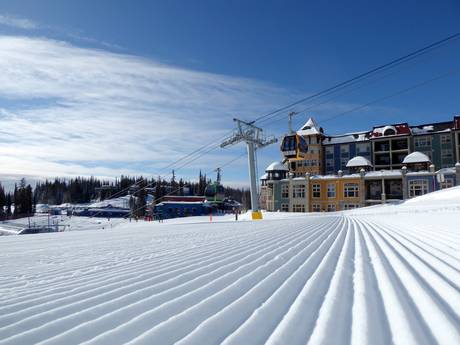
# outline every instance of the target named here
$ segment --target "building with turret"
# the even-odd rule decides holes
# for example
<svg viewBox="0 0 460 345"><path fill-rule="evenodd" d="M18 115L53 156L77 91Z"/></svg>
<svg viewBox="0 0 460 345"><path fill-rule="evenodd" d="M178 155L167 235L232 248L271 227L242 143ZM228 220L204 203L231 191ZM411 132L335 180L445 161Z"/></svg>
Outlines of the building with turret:
<svg viewBox="0 0 460 345"><path fill-rule="evenodd" d="M314 119L310 118L295 134L304 138L307 148L302 157L287 157L283 151L284 161L272 163L261 178L261 206L269 211L302 212L327 212L350 209L382 203L396 202L460 184L460 120L460 116L456 116L450 121L412 126L407 123L389 124L374 127L370 130L340 135L327 135Z"/></svg>
<svg viewBox="0 0 460 345"><path fill-rule="evenodd" d="M322 142L324 138L323 130L316 122L313 118L309 118L305 124L297 131L297 134L303 137L308 147L308 149L304 157L300 159L289 159L288 162L290 172L294 173L295 176L300 176L306 173L315 174L321 174L323 170L323 147Z"/></svg>

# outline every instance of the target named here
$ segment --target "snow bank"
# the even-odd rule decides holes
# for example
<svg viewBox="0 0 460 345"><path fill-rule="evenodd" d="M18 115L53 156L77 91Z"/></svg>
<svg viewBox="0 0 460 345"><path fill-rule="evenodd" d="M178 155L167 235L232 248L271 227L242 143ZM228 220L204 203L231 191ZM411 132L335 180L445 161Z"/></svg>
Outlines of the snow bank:
<svg viewBox="0 0 460 345"><path fill-rule="evenodd" d="M92 230L24 236L0 236L0 345L15 344L212 344L460 344L460 229L457 223L460 216L460 209L446 211L442 208L432 213L420 212L420 205L445 204L456 198L459 188L454 188L410 202L415 205L384 206L368 208L374 213L294 214L278 213L266 214L263 221L234 221L232 216L216 217L216 222L197 222L199 217L167 221L163 223L149 222L125 223L109 231ZM406 211L387 216L388 209Z"/></svg>
<svg viewBox="0 0 460 345"><path fill-rule="evenodd" d="M460 204L460 186L456 186L446 189L437 191L430 193L405 201L404 204L409 205L416 205L431 206L447 204Z"/></svg>

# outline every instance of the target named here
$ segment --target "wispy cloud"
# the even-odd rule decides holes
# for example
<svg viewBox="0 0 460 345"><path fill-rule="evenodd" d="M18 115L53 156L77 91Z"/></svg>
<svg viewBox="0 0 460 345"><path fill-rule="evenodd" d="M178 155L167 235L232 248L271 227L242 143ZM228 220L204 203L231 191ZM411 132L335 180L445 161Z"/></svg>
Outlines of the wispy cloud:
<svg viewBox="0 0 460 345"><path fill-rule="evenodd" d="M129 55L116 54L102 50L83 48L64 42L41 38L10 36L0 36L0 141L0 174L9 175L60 176L85 175L114 176L120 174L155 174L156 170L207 142L227 132L232 125L231 119L236 115L249 118L286 101L288 97L287 91L269 84L249 79L192 71ZM205 169L215 167L234 155L231 149L207 157L195 163L194 167Z"/></svg>
<svg viewBox="0 0 460 345"><path fill-rule="evenodd" d="M39 28L39 24L29 19L15 16L7 14L0 14L0 25L10 26L11 27L30 30L31 29L35 29Z"/></svg>

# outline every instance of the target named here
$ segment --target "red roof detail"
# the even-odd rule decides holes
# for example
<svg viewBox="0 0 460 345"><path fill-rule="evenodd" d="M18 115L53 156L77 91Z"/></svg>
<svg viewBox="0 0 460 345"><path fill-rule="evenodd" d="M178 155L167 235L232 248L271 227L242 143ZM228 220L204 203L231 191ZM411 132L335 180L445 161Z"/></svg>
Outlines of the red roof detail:
<svg viewBox="0 0 460 345"><path fill-rule="evenodd" d="M456 129L460 129L460 116L455 116L454 119L454 128Z"/></svg>

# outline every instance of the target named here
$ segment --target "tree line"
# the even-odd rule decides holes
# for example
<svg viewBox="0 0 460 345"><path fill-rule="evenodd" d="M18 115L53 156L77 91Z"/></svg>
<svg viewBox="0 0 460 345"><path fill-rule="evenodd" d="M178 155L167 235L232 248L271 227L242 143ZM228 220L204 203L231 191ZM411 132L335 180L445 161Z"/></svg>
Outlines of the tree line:
<svg viewBox="0 0 460 345"><path fill-rule="evenodd" d="M79 177L67 179L57 178L50 180L40 181L33 187L23 178L12 192L6 192L0 182L0 220L23 217L33 214L36 204L59 205L65 203L75 204L80 203L88 203L95 200L103 200L130 194L136 196L129 201L131 209L141 209L145 204L146 194L151 194L157 201L166 195L204 195L206 186L213 181L200 171L197 181L185 181L181 178L177 179L173 170L171 179L135 177L122 176L114 181L109 181L93 177ZM243 203L243 208L249 208L250 197L247 190L238 188L225 187L226 196Z"/></svg>
<svg viewBox="0 0 460 345"><path fill-rule="evenodd" d="M13 192L6 192L4 188L0 182L0 220L12 218L20 218L29 215L33 214L34 207L33 190L30 184L26 184L25 178L21 179L19 186L16 184Z"/></svg>

